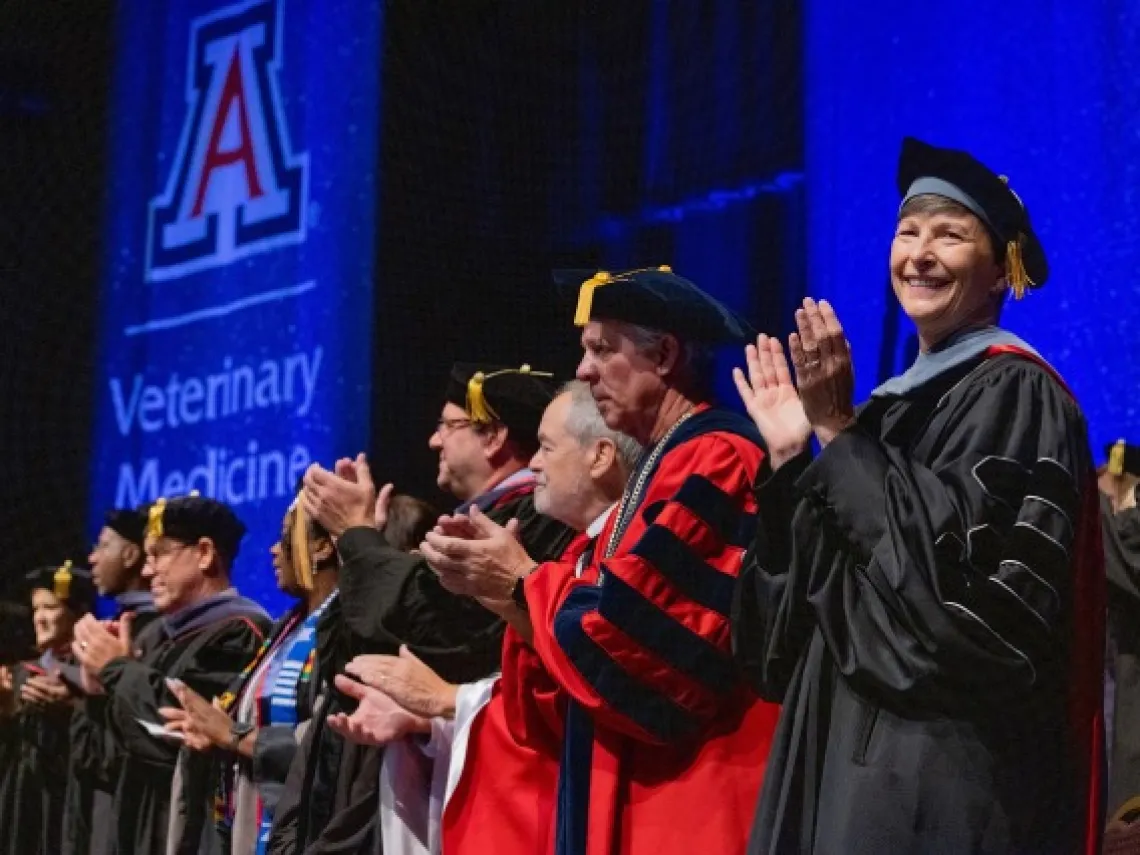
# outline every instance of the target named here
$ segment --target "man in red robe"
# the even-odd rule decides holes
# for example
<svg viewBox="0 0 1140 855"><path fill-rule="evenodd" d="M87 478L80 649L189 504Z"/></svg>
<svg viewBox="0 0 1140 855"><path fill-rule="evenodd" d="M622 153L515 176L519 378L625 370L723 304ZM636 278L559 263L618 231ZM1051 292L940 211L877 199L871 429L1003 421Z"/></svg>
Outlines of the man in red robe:
<svg viewBox="0 0 1140 855"><path fill-rule="evenodd" d="M647 447L579 576L556 572L528 560L505 532L476 517L477 533L458 522L430 535L423 551L447 588L495 604L532 645L548 675L567 699L552 844L541 849L561 855L731 853L743 853L777 715L777 707L762 702L739 680L731 655L729 615L735 580L756 525L757 506L751 488L763 459L758 433L746 419L711 405L711 347L749 337L749 326L734 313L667 268L581 276L576 324L582 328L583 358L576 373L588 386L608 427L626 432ZM519 841L520 851L535 852L534 841Z"/></svg>

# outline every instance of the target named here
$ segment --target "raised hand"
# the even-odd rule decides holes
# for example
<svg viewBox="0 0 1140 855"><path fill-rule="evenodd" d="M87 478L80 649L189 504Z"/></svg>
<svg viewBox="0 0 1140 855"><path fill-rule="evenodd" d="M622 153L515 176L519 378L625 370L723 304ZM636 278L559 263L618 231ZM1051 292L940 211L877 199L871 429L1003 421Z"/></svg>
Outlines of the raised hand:
<svg viewBox="0 0 1140 855"><path fill-rule="evenodd" d="M513 519L504 527L495 523L476 507L471 507L470 522L475 535L473 539L454 537L430 531L420 548L421 553L439 577L444 588L456 594L499 601L508 600L518 578L526 576L535 568L535 564L517 538L518 521Z"/></svg>
<svg viewBox="0 0 1140 855"><path fill-rule="evenodd" d="M346 665L345 670L365 684L382 691L408 711L416 715L427 718L438 716L454 717L457 687L447 682L414 655L405 645L401 645L398 656L382 655L358 655Z"/></svg>
<svg viewBox="0 0 1140 855"><path fill-rule="evenodd" d="M377 530L383 531L387 524L391 498L394 491L394 484L388 483L383 486L377 495L374 507L374 525Z"/></svg>
<svg viewBox="0 0 1140 855"><path fill-rule="evenodd" d="M789 337L789 347L796 375L796 382L807 419L821 445L825 446L855 421L854 404L854 378L849 346L835 312L827 301L816 302L807 297L795 315L798 331Z"/></svg>
<svg viewBox="0 0 1140 855"><path fill-rule="evenodd" d="M349 528L374 525L377 499L377 494L365 456L361 452L353 462L343 459L337 462L333 473L317 464L311 464L304 477L301 501L307 515L316 520L334 537L339 537Z"/></svg>
<svg viewBox="0 0 1140 855"><path fill-rule="evenodd" d="M431 733L430 720L416 716L407 711L382 691L365 685L338 673L334 679L335 688L359 702L356 710L350 714L340 713L329 716L326 721L332 730L351 741L367 745L381 746L414 733Z"/></svg>
<svg viewBox="0 0 1140 855"><path fill-rule="evenodd" d="M106 624L99 621L92 615L87 614L75 624L72 651L81 666L96 675L113 659L124 657L132 657L131 640L131 624L129 620L112 629Z"/></svg>
<svg viewBox="0 0 1140 855"><path fill-rule="evenodd" d="M811 428L798 392L793 384L782 346L776 338L761 333L755 345L748 344L745 351L748 377L738 368L734 369L733 376L738 392L749 414L757 426L768 448L770 466L774 470L806 449L811 433Z"/></svg>

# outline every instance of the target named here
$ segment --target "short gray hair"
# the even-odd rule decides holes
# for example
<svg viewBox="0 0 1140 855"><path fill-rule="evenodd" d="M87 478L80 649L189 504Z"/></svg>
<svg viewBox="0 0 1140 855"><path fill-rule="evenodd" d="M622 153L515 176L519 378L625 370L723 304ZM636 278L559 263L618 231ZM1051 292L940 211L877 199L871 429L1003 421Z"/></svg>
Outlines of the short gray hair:
<svg viewBox="0 0 1140 855"><path fill-rule="evenodd" d="M567 413L566 426L568 432L583 446L600 439L607 439L614 444L618 461L626 475L631 472L642 451L642 446L634 439L626 434L612 429L607 426L590 391L589 385L583 381L573 380L563 385L558 394L569 394L572 402Z"/></svg>
<svg viewBox="0 0 1140 855"><path fill-rule="evenodd" d="M696 392L708 393L713 385L712 378L715 367L715 350L706 344L684 340L674 334L654 328L628 323L622 323L622 331L631 341L639 354L645 355L658 350L665 337L671 335L676 338L680 346L680 356L677 363L677 372L692 383Z"/></svg>

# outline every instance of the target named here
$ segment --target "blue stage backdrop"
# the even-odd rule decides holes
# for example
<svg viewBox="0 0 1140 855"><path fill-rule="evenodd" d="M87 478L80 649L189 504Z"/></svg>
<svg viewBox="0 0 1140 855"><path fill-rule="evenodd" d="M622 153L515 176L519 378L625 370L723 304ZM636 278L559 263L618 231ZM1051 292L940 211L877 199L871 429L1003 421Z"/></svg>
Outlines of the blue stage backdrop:
<svg viewBox="0 0 1140 855"><path fill-rule="evenodd" d="M104 509L197 491L230 503L249 528L233 574L239 587L275 610L282 607L268 557L297 480L310 463L353 454L367 442L379 114L381 4L364 0L258 0L232 5L210 0L151 0L120 5L114 94L93 491L92 528L97 531Z"/></svg>
<svg viewBox="0 0 1140 855"><path fill-rule="evenodd" d="M1003 175L1026 202L1049 255L1052 273L1047 287L1007 306L1003 323L1035 345L1068 380L1087 414L1098 461L1105 444L1124 434L1140 441L1140 361L1134 357L1136 329L1140 326L1137 274L1140 262L1140 57L1133 48L1140 33L1140 5L1122 0L1096 0L1090 3L1042 3L1037 0L966 0L948 7L880 0L854 4L809 0L805 12L806 96L806 183L808 199L808 292L833 301L853 343L859 395L863 398L880 378L907 364L913 351L913 328L895 309L888 285L887 258L898 204L894 168L903 135L914 135L936 144L968 149Z"/></svg>

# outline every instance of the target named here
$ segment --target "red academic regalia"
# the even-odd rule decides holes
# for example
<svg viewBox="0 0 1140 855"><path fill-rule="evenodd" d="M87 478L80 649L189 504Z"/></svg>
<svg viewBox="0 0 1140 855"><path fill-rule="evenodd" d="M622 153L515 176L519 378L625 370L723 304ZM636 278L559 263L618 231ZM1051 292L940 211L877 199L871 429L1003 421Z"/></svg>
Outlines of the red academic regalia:
<svg viewBox="0 0 1140 855"><path fill-rule="evenodd" d="M558 855L683 855L699 851L730 855L744 851L779 707L761 701L739 681L731 654L729 617L734 583L756 524L757 505L752 488L763 456L753 424L731 412L702 407L660 442L659 454L647 453L629 481L644 487L612 515L581 578L565 572L536 572L524 586L534 626L534 645L546 670L568 697L554 815L554 851Z"/></svg>

